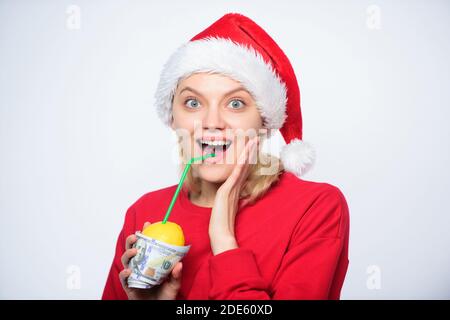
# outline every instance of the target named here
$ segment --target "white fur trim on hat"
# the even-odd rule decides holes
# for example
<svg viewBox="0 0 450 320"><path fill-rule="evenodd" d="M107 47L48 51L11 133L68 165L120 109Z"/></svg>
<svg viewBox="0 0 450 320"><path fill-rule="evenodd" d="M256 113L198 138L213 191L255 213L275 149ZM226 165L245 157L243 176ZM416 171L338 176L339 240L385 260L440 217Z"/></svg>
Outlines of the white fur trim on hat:
<svg viewBox="0 0 450 320"><path fill-rule="evenodd" d="M282 149L280 154L281 160L284 166L285 170L294 173L298 177L299 177L307 172L313 167L315 160L315 151L311 145L299 139L292 139L289 144L285 145Z"/></svg>
<svg viewBox="0 0 450 320"><path fill-rule="evenodd" d="M166 125L170 126L172 117L172 102L179 80L195 73L205 72L222 74L240 82L249 92L253 97L264 121L264 127L271 129L278 129L282 127L286 118L287 90L285 84L274 70L270 63L266 63L260 53L250 46L240 44L230 39L210 37L199 40L191 41L178 48L171 56L163 68L155 96L157 111L160 118Z"/></svg>

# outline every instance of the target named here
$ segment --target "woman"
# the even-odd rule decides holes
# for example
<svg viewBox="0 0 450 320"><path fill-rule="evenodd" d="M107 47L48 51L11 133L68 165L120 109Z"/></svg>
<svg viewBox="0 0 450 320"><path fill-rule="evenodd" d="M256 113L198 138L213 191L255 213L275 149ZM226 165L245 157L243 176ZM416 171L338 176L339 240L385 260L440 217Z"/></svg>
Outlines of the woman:
<svg viewBox="0 0 450 320"><path fill-rule="evenodd" d="M145 194L128 209L123 227L117 242L116 252L103 294L103 299L338 299L348 267L349 216L346 200L338 188L329 184L303 180L299 177L312 166L314 154L309 145L302 141L302 125L299 88L290 61L270 36L252 20L240 14L227 14L175 51L164 67L156 95L158 114L163 121L179 134L181 157L185 161L194 155L216 152L216 156L192 166L169 220L180 225L191 248L185 258L175 266L167 280L162 284L149 290L128 288L126 278L130 275L129 260L138 253L132 246L136 241L135 231L161 220L177 186L172 186ZM261 142L278 128L287 143L281 153L281 159L261 152Z"/></svg>

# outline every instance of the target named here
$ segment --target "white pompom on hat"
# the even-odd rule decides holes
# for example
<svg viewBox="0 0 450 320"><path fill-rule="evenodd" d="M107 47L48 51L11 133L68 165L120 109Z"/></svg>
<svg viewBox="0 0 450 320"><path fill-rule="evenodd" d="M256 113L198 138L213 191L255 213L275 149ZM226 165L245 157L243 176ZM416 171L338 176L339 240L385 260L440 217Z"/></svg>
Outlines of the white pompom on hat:
<svg viewBox="0 0 450 320"><path fill-rule="evenodd" d="M225 15L176 50L171 56L163 68L155 97L158 115L165 124L170 126L172 118L172 103L174 95L180 80L192 74L202 72L219 73L229 77L241 83L253 97L264 122L264 127L268 129L279 129L286 143L281 150L280 158L286 171L292 172L299 177L308 171L314 165L315 155L313 148L307 143L302 140L302 120L300 104L300 93L298 83L290 61L273 39L258 25L246 16L236 13L230 13Z"/></svg>

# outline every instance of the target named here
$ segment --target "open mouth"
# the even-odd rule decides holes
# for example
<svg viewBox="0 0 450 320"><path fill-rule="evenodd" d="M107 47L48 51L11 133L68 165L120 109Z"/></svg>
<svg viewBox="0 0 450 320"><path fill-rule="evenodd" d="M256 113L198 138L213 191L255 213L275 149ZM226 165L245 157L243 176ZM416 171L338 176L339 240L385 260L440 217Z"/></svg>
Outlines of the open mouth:
<svg viewBox="0 0 450 320"><path fill-rule="evenodd" d="M212 152L216 153L219 152L223 152L223 153L228 149L232 142L231 140L225 140L227 141L221 140L209 140L197 139L197 143L201 148L203 154L206 149L208 152Z"/></svg>

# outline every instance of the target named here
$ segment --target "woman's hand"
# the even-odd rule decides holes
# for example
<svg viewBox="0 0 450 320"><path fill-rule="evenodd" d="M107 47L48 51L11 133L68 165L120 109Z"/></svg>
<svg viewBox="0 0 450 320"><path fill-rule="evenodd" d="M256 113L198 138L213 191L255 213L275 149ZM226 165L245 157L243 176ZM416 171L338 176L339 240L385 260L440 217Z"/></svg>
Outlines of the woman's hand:
<svg viewBox="0 0 450 320"><path fill-rule="evenodd" d="M129 262L137 253L137 249L131 246L137 241L137 237L133 234L128 236L126 240L126 250L122 256L121 260L124 268L119 274L119 276L122 286L126 293L129 300L175 300L176 297L181 285L182 267L182 262L178 262L167 279L162 284L149 289L128 288L127 280L131 273L131 269L128 266ZM151 223L147 222L144 225L143 230Z"/></svg>
<svg viewBox="0 0 450 320"><path fill-rule="evenodd" d="M212 209L209 226L209 234L212 251L214 255L238 247L235 237L235 217L238 209L239 197L243 185L247 178L250 171L249 160L253 158L257 149L259 137L257 136L249 140L239 158L238 162L230 175L217 191L214 204Z"/></svg>

